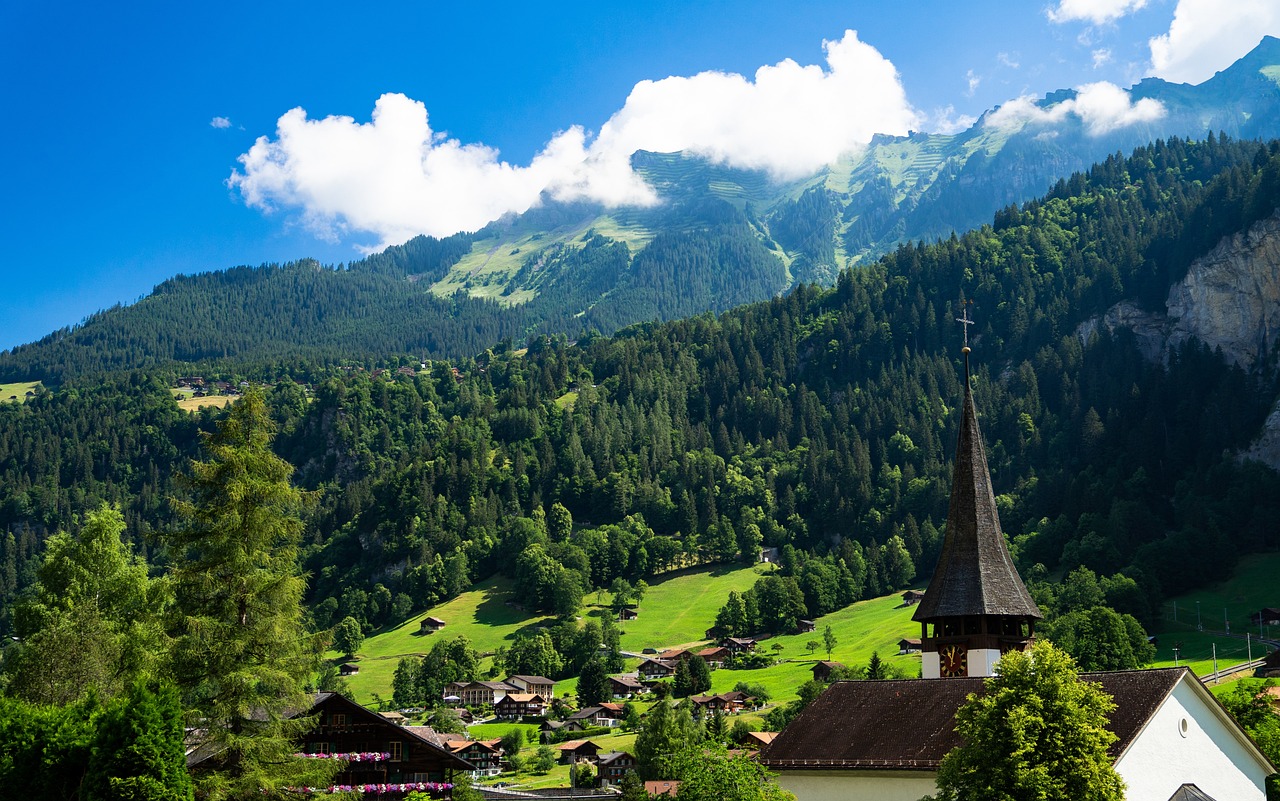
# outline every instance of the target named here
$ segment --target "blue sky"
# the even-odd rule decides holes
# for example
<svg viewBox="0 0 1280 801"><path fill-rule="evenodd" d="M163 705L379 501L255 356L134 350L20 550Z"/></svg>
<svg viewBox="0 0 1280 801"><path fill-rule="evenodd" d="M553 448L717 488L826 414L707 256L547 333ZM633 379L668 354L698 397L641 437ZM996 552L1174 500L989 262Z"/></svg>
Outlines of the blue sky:
<svg viewBox="0 0 1280 801"><path fill-rule="evenodd" d="M608 198L644 190L600 178L614 150L675 143L739 164L757 164L783 175L881 126L939 130L1013 98L1104 81L1126 88L1147 74L1197 82L1246 52L1265 33L1280 34L1276 0L1057 0L1053 3L849 2L451 3L432 2L334 3L75 3L14 1L0 7L0 128L9 180L0 216L7 252L0 268L0 349L27 342L116 302L132 302L170 275L311 256L333 264L420 231L444 233L501 209L518 209L542 188ZM770 111L795 96L801 116L823 106L840 109L804 128L838 127L836 134L780 148L792 133L768 128ZM423 132L443 167L402 186L396 164L376 151ZM708 108L732 120L727 130L706 131L697 116ZM283 115L295 108L295 137L286 145ZM746 76L663 82L710 71ZM378 102L384 139L368 123ZM780 89L765 93L763 66ZM324 170L342 171L341 179L325 182ZM353 118L317 125L330 115Z"/></svg>

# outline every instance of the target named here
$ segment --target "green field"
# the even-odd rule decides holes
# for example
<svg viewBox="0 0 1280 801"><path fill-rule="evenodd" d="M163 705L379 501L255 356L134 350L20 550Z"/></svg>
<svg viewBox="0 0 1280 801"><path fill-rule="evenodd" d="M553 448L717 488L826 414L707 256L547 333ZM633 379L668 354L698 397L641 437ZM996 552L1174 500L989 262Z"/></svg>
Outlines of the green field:
<svg viewBox="0 0 1280 801"><path fill-rule="evenodd" d="M1180 644L1178 663L1190 666L1197 674L1204 675L1213 672L1213 652L1216 647L1219 668L1245 662L1250 649L1244 638L1225 635L1228 622L1233 635L1249 634L1253 640L1252 653L1255 659L1263 654L1263 649L1256 641L1260 633L1270 638L1280 638L1280 632L1271 626L1259 633L1257 626L1249 623L1249 615L1264 606L1280 606L1280 583L1275 579L1280 573L1280 553L1246 556L1230 580L1167 601L1152 633L1158 637L1156 667L1173 666L1174 660L1173 647Z"/></svg>
<svg viewBox="0 0 1280 801"><path fill-rule="evenodd" d="M37 388L41 386L41 382L37 381L32 382L0 383L0 402L14 402L21 403L25 402L27 393L30 392L35 392Z"/></svg>

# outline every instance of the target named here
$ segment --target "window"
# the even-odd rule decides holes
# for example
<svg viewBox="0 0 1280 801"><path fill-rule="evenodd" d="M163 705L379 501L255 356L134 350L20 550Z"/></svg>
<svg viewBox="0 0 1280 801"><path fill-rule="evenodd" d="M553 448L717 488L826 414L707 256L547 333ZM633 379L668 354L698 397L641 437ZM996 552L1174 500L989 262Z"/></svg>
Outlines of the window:
<svg viewBox="0 0 1280 801"><path fill-rule="evenodd" d="M331 753L331 744L327 742L314 743L312 753L319 754L326 754Z"/></svg>
<svg viewBox="0 0 1280 801"><path fill-rule="evenodd" d="M388 750L391 755L390 760L393 761L401 761L402 757L402 741L391 741L388 745Z"/></svg>
<svg viewBox="0 0 1280 801"><path fill-rule="evenodd" d="M331 716L331 725L335 727L345 726L347 722L347 714L336 713Z"/></svg>

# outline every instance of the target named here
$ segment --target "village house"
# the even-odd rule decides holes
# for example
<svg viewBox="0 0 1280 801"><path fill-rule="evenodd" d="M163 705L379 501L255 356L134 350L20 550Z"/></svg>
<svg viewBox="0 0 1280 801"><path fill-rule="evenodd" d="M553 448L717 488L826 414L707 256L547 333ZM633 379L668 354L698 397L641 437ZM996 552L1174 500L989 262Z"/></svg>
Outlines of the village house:
<svg viewBox="0 0 1280 801"><path fill-rule="evenodd" d="M596 706L590 706L579 711L570 716L569 722L579 722L588 726L599 727L615 727L620 724L622 716L622 708L620 704L612 703L607 703Z"/></svg>
<svg viewBox="0 0 1280 801"><path fill-rule="evenodd" d="M425 727L402 727L336 693L320 693L306 714L317 718L317 724L300 738L299 753L315 755L326 754L377 753L386 757L375 760L349 761L344 769L333 780L335 786L377 784L405 785L403 789L378 796L382 798L402 798L411 791L426 792L437 798L450 798L455 775L476 770L473 764L445 748L435 738L433 731Z"/></svg>
<svg viewBox="0 0 1280 801"><path fill-rule="evenodd" d="M509 693L516 692L516 688L503 682L478 681L464 683L456 682L445 686L445 700L456 696L464 706L493 706Z"/></svg>
<svg viewBox="0 0 1280 801"><path fill-rule="evenodd" d="M643 681L651 682L672 677L675 672L675 666L664 661L653 659L646 659L638 666L637 671Z"/></svg>
<svg viewBox="0 0 1280 801"><path fill-rule="evenodd" d="M966 346L964 393L945 537L933 577L912 618L921 624L922 679L834 682L760 752L760 763L777 772L779 785L802 801L914 801L935 791L939 765L946 754L960 743L954 715L972 694L981 694L1002 653L1030 648L1041 613L1015 569L1000 524L970 386L968 352ZM1199 680L1185 667L1083 674L1081 679L1097 683L1116 703L1107 725L1117 739L1110 749L1115 768L1126 784L1126 801L1169 801L1178 797L1227 801L1264 801L1266 777L1276 770Z"/></svg>
<svg viewBox="0 0 1280 801"><path fill-rule="evenodd" d="M908 590L902 594L903 606L910 606L918 604L924 599L925 595L924 591Z"/></svg>
<svg viewBox="0 0 1280 801"><path fill-rule="evenodd" d="M816 631L816 624L814 620L800 619L797 625L797 633L811 633Z"/></svg>
<svg viewBox="0 0 1280 801"><path fill-rule="evenodd" d="M625 607L619 611L618 618L620 622L632 621L638 619L639 616L638 609L631 607Z"/></svg>
<svg viewBox="0 0 1280 801"><path fill-rule="evenodd" d="M1263 608L1259 611L1251 614L1250 619L1254 625L1280 626L1280 608L1275 608L1270 607Z"/></svg>
<svg viewBox="0 0 1280 801"><path fill-rule="evenodd" d="M611 688L612 697L616 699L629 699L644 692L644 686L637 678L627 675L609 677Z"/></svg>
<svg viewBox="0 0 1280 801"><path fill-rule="evenodd" d="M677 649L669 649L662 652L657 656L657 660L675 665L679 661L686 661L692 658L694 654L691 650L681 648Z"/></svg>
<svg viewBox="0 0 1280 801"><path fill-rule="evenodd" d="M830 681L832 671L838 669L843 670L846 666L841 663L833 661L820 661L815 663L811 669L813 680L826 683Z"/></svg>
<svg viewBox="0 0 1280 801"><path fill-rule="evenodd" d="M758 642L754 637L726 637L719 642L720 646L726 648L734 655L755 650Z"/></svg>
<svg viewBox="0 0 1280 801"><path fill-rule="evenodd" d="M899 650L897 654L902 655L921 652L921 640L917 638L903 638L898 641Z"/></svg>
<svg viewBox="0 0 1280 801"><path fill-rule="evenodd" d="M620 785L624 776L629 773L635 773L637 764L635 757L626 752L612 752L604 754L599 754L597 758L597 774L599 786L603 788L616 787Z"/></svg>
<svg viewBox="0 0 1280 801"><path fill-rule="evenodd" d="M344 677L358 674L360 669L358 663L348 662L338 666L338 675Z"/></svg>
<svg viewBox="0 0 1280 801"><path fill-rule="evenodd" d="M695 654L704 660L710 669L715 670L723 666L731 655L727 648L717 646L711 647L699 651Z"/></svg>
<svg viewBox="0 0 1280 801"><path fill-rule="evenodd" d="M777 736L777 732L763 732L751 731L746 734L741 743L746 748L753 750L758 750L770 744Z"/></svg>
<svg viewBox="0 0 1280 801"><path fill-rule="evenodd" d="M554 682L550 679L541 676L519 675L515 675L507 677L505 683L525 693L531 693L539 695L548 702L554 697Z"/></svg>
<svg viewBox="0 0 1280 801"><path fill-rule="evenodd" d="M668 796L673 798L677 796L679 786L681 782L677 781L656 780L644 782L644 792L648 797L653 798L660 796Z"/></svg>
<svg viewBox="0 0 1280 801"><path fill-rule="evenodd" d="M471 773L472 778L476 779L498 775L501 771L501 750L490 742L473 740L447 740L444 744L451 752L472 764L475 768Z"/></svg>
<svg viewBox="0 0 1280 801"><path fill-rule="evenodd" d="M540 717L546 715L546 702L539 694L509 692L494 704L494 710L496 717L502 720L514 720L526 717Z"/></svg>
<svg viewBox="0 0 1280 801"><path fill-rule="evenodd" d="M599 746L590 740L572 740L559 745L560 759L561 764L571 764L582 761L594 762L599 752Z"/></svg>

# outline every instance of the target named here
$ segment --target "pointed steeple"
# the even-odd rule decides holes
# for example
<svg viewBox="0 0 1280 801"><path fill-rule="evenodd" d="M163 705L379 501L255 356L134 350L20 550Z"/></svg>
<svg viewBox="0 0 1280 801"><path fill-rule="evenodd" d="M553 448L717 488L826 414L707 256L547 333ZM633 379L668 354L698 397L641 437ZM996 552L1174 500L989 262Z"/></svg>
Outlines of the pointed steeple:
<svg viewBox="0 0 1280 801"><path fill-rule="evenodd" d="M992 675L996 661L1003 652L1028 648L1034 633L1034 622L1043 617L1014 567L1000 523L971 388L967 328L972 323L966 312L958 321L965 325L964 368L964 394L945 538L939 560L928 588L912 618L922 624L923 675L927 678Z"/></svg>
<svg viewBox="0 0 1280 801"><path fill-rule="evenodd" d="M968 351L965 347L965 382L961 422L954 468L945 539L940 557L931 582L913 617L915 621L925 622L944 617L976 615L1008 615L1042 619L1042 614L1030 596L1013 563L1000 525L990 476L970 384Z"/></svg>

